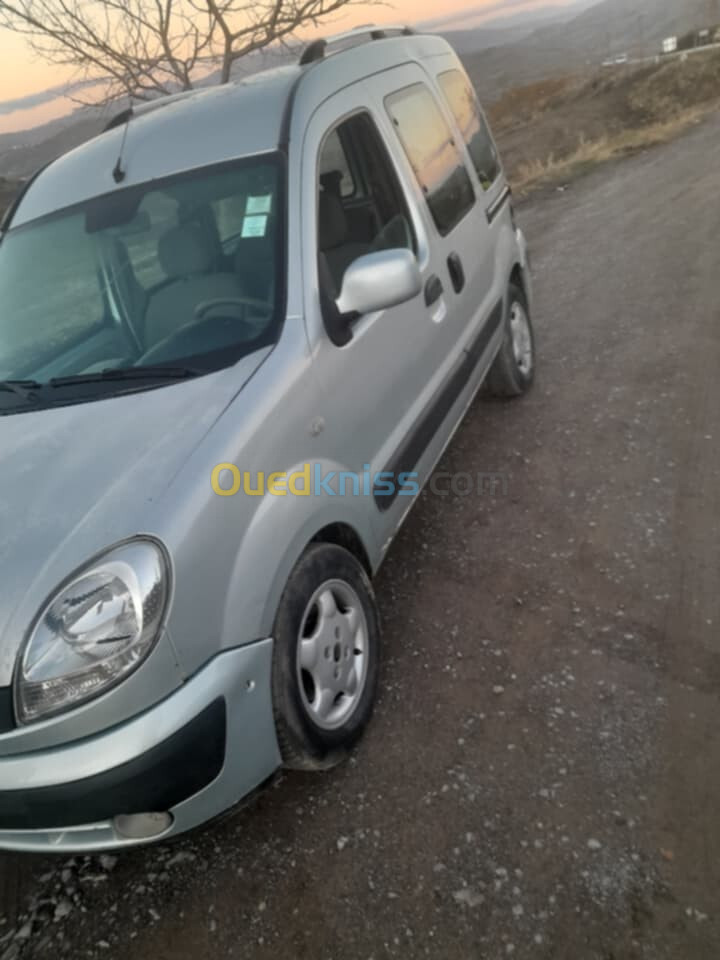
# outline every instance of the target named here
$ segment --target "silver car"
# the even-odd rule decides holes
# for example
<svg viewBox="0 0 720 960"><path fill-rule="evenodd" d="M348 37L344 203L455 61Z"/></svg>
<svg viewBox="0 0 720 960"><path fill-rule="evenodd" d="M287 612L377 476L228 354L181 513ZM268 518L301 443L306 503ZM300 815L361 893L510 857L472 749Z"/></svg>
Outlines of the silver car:
<svg viewBox="0 0 720 960"><path fill-rule="evenodd" d="M0 848L82 851L129 846L181 833L225 811L283 767L324 768L343 758L369 721L378 681L380 632L371 578L482 383L501 396L522 395L534 380L529 262L497 151L475 94L457 56L442 38L378 28L309 45L299 63L231 85L159 100L120 115L103 134L40 171L4 219L0 246Z"/></svg>

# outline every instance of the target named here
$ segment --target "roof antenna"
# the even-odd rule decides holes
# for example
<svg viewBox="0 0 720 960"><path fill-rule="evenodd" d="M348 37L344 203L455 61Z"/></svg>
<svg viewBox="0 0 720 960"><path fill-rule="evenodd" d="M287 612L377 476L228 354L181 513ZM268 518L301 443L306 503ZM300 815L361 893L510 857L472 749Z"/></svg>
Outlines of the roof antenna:
<svg viewBox="0 0 720 960"><path fill-rule="evenodd" d="M126 172L123 166L123 154L125 146L130 122L133 116L133 111L131 106L128 109L115 117L105 129L107 130L124 124L124 129L117 160L112 173L113 178L116 184L122 183L126 176Z"/></svg>

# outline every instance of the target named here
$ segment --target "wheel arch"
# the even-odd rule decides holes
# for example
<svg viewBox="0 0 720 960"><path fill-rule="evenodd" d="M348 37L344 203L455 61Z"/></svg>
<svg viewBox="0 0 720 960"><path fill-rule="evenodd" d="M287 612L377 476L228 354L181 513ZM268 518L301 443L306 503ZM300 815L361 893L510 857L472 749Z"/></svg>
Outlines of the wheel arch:
<svg viewBox="0 0 720 960"><path fill-rule="evenodd" d="M294 536L276 566L271 581L272 585L267 595L262 618L265 629L270 629L274 622L281 597L291 573L309 547L321 543L334 544L345 549L358 560L368 575L372 577L374 544L366 541L359 531L362 527L352 521L361 518L350 516L339 520L337 510L330 508L319 512L312 519L297 528Z"/></svg>
<svg viewBox="0 0 720 960"><path fill-rule="evenodd" d="M368 576L372 577L373 569L368 552L361 536L351 524L344 522L335 522L326 525L315 534L304 548L303 553L311 544L322 543L334 544L347 550L361 563Z"/></svg>
<svg viewBox="0 0 720 960"><path fill-rule="evenodd" d="M271 635L280 601L292 571L308 548L319 543L334 544L347 550L369 575L376 569L380 558L379 547L368 519L366 499L361 497L337 497L323 494L316 496L277 496L264 498L245 527L241 541L236 547L224 590L220 646L226 648L237 644L238 625L242 623L244 643ZM343 465L330 461L319 460L323 475L343 469ZM292 468L288 468L288 474L295 472Z"/></svg>
<svg viewBox="0 0 720 960"><path fill-rule="evenodd" d="M519 262L516 262L511 271L509 279L509 284L515 284L520 288L527 299L529 299L528 294L528 284L527 284L524 270L522 266Z"/></svg>

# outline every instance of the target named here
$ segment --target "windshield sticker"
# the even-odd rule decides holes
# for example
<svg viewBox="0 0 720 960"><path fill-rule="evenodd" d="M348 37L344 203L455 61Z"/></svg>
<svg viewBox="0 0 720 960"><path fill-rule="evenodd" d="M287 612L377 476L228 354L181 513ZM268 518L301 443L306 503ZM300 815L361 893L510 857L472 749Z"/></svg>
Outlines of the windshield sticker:
<svg viewBox="0 0 720 960"><path fill-rule="evenodd" d="M244 217L242 232L242 238L261 238L266 236L268 216L264 215L254 215Z"/></svg>
<svg viewBox="0 0 720 960"><path fill-rule="evenodd" d="M247 216L271 213L272 199L272 195L266 195L264 196L250 196L247 198L246 211Z"/></svg>

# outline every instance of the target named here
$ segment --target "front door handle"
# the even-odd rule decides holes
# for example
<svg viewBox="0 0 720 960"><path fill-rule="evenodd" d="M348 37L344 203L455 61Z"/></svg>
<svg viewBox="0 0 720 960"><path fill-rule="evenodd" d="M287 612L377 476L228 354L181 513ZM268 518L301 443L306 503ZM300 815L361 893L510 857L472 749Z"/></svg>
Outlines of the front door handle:
<svg viewBox="0 0 720 960"><path fill-rule="evenodd" d="M437 275L434 274L429 277L425 285L425 304L429 307L436 303L443 296L443 286L441 280Z"/></svg>
<svg viewBox="0 0 720 960"><path fill-rule="evenodd" d="M453 251L448 258L447 263L449 272L453 287L456 293L460 293L463 289L465 285L465 275L461 260L458 254Z"/></svg>

